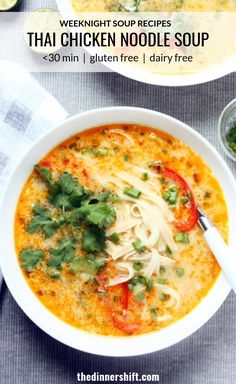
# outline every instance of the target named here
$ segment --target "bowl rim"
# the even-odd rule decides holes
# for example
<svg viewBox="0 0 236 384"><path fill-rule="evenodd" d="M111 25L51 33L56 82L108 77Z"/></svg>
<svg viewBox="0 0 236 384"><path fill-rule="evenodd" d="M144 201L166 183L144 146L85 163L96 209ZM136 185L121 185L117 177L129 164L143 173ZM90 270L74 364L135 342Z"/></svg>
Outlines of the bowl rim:
<svg viewBox="0 0 236 384"><path fill-rule="evenodd" d="M161 350L179 342L195 332L215 314L230 292L230 287L222 272L213 287L193 311L181 319L159 331L138 336L122 337L103 336L86 332L75 328L64 322L51 313L39 300L30 289L18 264L14 247L14 240L13 229L16 204L25 181L32 171L32 166L59 143L80 131L105 124L120 123L128 123L145 124L173 134L187 144L191 142L199 145L201 157L211 155L211 168L216 165L215 170L220 170L224 183L230 186L227 203L230 207L229 211L230 217L230 245L236 247L236 240L233 235L233 229L236 224L236 217L230 213L236 208L232 196L236 189L236 184L232 174L225 162L215 149L202 136L187 125L174 118L164 114L146 109L131 107L110 107L89 111L73 116L61 124L53 128L41 137L27 152L23 158L19 161L11 175L5 188L0 207L0 215L5 218L1 225L0 236L0 242L2 250L0 254L0 259L3 275L8 287L19 306L34 323L45 332L57 340L69 346L82 351L105 356L135 356ZM4 255L8 255L7 259Z"/></svg>
<svg viewBox="0 0 236 384"><path fill-rule="evenodd" d="M153 85L178 87L179 86L189 86L193 85L206 83L211 81L216 80L233 72L236 70L236 53L223 62L210 66L210 67L199 72L191 73L183 75L165 74L161 74L149 72L136 68L131 68L128 66L122 66L118 63L102 63L102 65L110 70L115 72L127 78L140 82ZM66 19L75 19L75 17L78 17L72 6L71 0L56 0L57 5L60 12L62 16ZM87 48L85 49L89 54L93 54L97 52L97 49Z"/></svg>

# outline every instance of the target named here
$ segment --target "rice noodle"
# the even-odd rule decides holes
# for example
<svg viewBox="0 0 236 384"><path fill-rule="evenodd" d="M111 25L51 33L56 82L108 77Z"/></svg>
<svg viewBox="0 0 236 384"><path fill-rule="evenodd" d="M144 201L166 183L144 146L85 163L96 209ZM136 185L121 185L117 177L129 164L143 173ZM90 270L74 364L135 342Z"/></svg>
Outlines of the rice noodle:
<svg viewBox="0 0 236 384"><path fill-rule="evenodd" d="M122 180L138 189L138 190L159 207L162 213L169 221L174 219L173 218L173 214L172 213L162 198L148 188L145 182L134 176L129 173L128 173L124 171L117 173L117 177Z"/></svg>
<svg viewBox="0 0 236 384"><path fill-rule="evenodd" d="M131 137L131 136L126 133L121 129L113 129L108 131L110 132L108 133L114 133L120 135L124 137L128 140L131 145L134 145L134 141Z"/></svg>
<svg viewBox="0 0 236 384"><path fill-rule="evenodd" d="M134 270L132 266L128 263L117 263L117 268L123 270L125 270L129 273L125 275L121 275L113 279L110 279L109 284L107 285L112 286L123 283L127 281L128 281L134 277Z"/></svg>
<svg viewBox="0 0 236 384"><path fill-rule="evenodd" d="M159 284L155 284L155 286L159 288L162 292L170 296L171 299L168 302L166 306L168 307L175 306L177 308L179 306L180 302L180 296L177 291L172 288L169 287L165 285Z"/></svg>
<svg viewBox="0 0 236 384"><path fill-rule="evenodd" d="M110 229L107 232L107 236L111 236L110 235L115 232L118 233L124 232L142 223L142 221L140 220L130 220L124 223L118 223Z"/></svg>
<svg viewBox="0 0 236 384"><path fill-rule="evenodd" d="M159 182L155 174L149 172L151 180L145 183L139 178L130 173L124 171L116 174L110 181L118 187L117 195L121 198L116 208L117 216L115 224L106 232L108 239L114 232L120 235L118 245L107 239L107 253L115 263L117 275L108 282L111 287L131 280L135 275L134 262L142 262L142 275L148 279L160 276L160 267L173 268L175 264L175 260L167 256L166 251L167 247L174 253L178 248L174 240L173 236L171 223L173 219L173 214L167 204L157 192L155 186ZM155 283L154 285L159 291L169 295L169 300L165 303L166 308L171 307L178 308L180 300L178 292L168 286ZM130 197L123 193L125 185L131 187L138 189L141 193L139 198ZM133 244L137 239L141 241L146 248L140 253L134 248ZM158 317L158 321L165 321L172 317L168 314ZM141 174L145 169L134 166L134 172Z"/></svg>
<svg viewBox="0 0 236 384"><path fill-rule="evenodd" d="M144 271L146 277L150 278L155 272L159 275L160 263L160 256L157 251L156 249L152 249L151 255L151 259L149 265L146 267L145 272Z"/></svg>
<svg viewBox="0 0 236 384"><path fill-rule="evenodd" d="M157 182L158 175L154 172L151 171L151 170L141 167L135 166L131 166L130 168L135 170L139 175L140 176L144 175L143 174L143 173L147 173L147 175L156 179Z"/></svg>

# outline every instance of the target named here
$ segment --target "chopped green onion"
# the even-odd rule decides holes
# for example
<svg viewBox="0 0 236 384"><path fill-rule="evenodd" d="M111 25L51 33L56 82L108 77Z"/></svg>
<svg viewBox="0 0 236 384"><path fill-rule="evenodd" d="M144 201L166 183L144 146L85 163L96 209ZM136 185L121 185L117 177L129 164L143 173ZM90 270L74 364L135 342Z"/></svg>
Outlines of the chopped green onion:
<svg viewBox="0 0 236 384"><path fill-rule="evenodd" d="M108 149L102 148L101 147L98 151L99 155L107 156L109 153Z"/></svg>
<svg viewBox="0 0 236 384"><path fill-rule="evenodd" d="M135 276L130 280L130 284L128 284L133 286L133 287L138 284L140 284L145 285L147 280L146 280L145 276L139 275L140 276Z"/></svg>
<svg viewBox="0 0 236 384"><path fill-rule="evenodd" d="M129 156L127 155L126 154L123 158L123 160L127 162L128 160L129 162Z"/></svg>
<svg viewBox="0 0 236 384"><path fill-rule="evenodd" d="M169 201L170 204L176 204L177 200L177 196L178 196L176 191L174 192L170 192Z"/></svg>
<svg viewBox="0 0 236 384"><path fill-rule="evenodd" d="M136 296L139 301L143 301L145 296L144 295L142 292L138 292L136 295Z"/></svg>
<svg viewBox="0 0 236 384"><path fill-rule="evenodd" d="M177 189L178 188L174 185L172 186L168 189L169 190L163 192L162 197L165 201L166 201L171 205L173 205L177 203L178 194Z"/></svg>
<svg viewBox="0 0 236 384"><path fill-rule="evenodd" d="M169 192L168 191L164 191L162 195L162 198L166 201L168 201L170 196Z"/></svg>
<svg viewBox="0 0 236 384"><path fill-rule="evenodd" d="M152 316L156 317L157 315L157 309L153 307L151 307L149 308L151 315L152 313Z"/></svg>
<svg viewBox="0 0 236 384"><path fill-rule="evenodd" d="M146 289L149 293L152 289L153 287L153 282L151 280L147 280L146 283Z"/></svg>
<svg viewBox="0 0 236 384"><path fill-rule="evenodd" d="M98 157L99 155L106 156L110 153L109 152L108 149L104 148L100 148L100 149L95 148L89 149L91 148L87 148L85 149L80 153L85 156L89 156L93 155L94 157Z"/></svg>
<svg viewBox="0 0 236 384"><path fill-rule="evenodd" d="M171 256L173 252L172 252L171 248L167 245L166 246L166 250L165 250L167 255L170 256Z"/></svg>
<svg viewBox="0 0 236 384"><path fill-rule="evenodd" d="M139 198L141 194L142 193L138 190L134 188L131 188L125 187L124 191L122 192L126 195L133 198Z"/></svg>
<svg viewBox="0 0 236 384"><path fill-rule="evenodd" d="M113 243L118 244L120 240L120 238L117 233L113 233L110 237L110 239Z"/></svg>
<svg viewBox="0 0 236 384"><path fill-rule="evenodd" d="M183 277L185 273L185 272L184 268L182 268L178 267L178 269L177 267L175 271L177 276L179 277Z"/></svg>
<svg viewBox="0 0 236 384"><path fill-rule="evenodd" d="M111 197L112 202L119 202L121 200L119 196L117 194L113 194Z"/></svg>
<svg viewBox="0 0 236 384"><path fill-rule="evenodd" d="M144 264L142 262L138 261L137 261L133 263L133 268L135 271L139 271L143 268Z"/></svg>
<svg viewBox="0 0 236 384"><path fill-rule="evenodd" d="M160 274L165 274L166 272L166 271L165 267L161 266L160 269Z"/></svg>
<svg viewBox="0 0 236 384"><path fill-rule="evenodd" d="M97 148L92 148L92 153L94 157L98 157L99 155L99 150L95 149Z"/></svg>
<svg viewBox="0 0 236 384"><path fill-rule="evenodd" d="M132 282L128 284L128 287L131 292L133 292L134 288L134 284Z"/></svg>
<svg viewBox="0 0 236 384"><path fill-rule="evenodd" d="M170 185L172 186L167 190L170 192L175 192L179 189L178 188L174 183L174 185Z"/></svg>
<svg viewBox="0 0 236 384"><path fill-rule="evenodd" d="M180 198L182 204L187 204L189 202L189 198L182 196L181 199Z"/></svg>
<svg viewBox="0 0 236 384"><path fill-rule="evenodd" d="M167 181L162 175L162 178L161 176L159 180L162 185L165 185L169 183L168 179Z"/></svg>
<svg viewBox="0 0 236 384"><path fill-rule="evenodd" d="M128 285L130 291L133 291L135 286L138 284L144 285L146 287L146 291L150 292L152 290L153 286L153 282L145 277L145 276L140 275L138 276L134 276L133 278Z"/></svg>
<svg viewBox="0 0 236 384"><path fill-rule="evenodd" d="M81 152L83 156L91 156L91 150L87 148L87 149L82 150L82 152Z"/></svg>
<svg viewBox="0 0 236 384"><path fill-rule="evenodd" d="M151 161L147 163L148 168L152 169L154 166L154 161Z"/></svg>
<svg viewBox="0 0 236 384"><path fill-rule="evenodd" d="M134 276L130 282L130 285L131 283L133 287L134 286L139 283L139 277L141 276Z"/></svg>
<svg viewBox="0 0 236 384"><path fill-rule="evenodd" d="M169 284L168 283L168 280L164 278L158 278L157 280L158 284L165 285Z"/></svg>
<svg viewBox="0 0 236 384"><path fill-rule="evenodd" d="M160 300L163 302L164 302L168 299L168 295L163 292L162 292L160 296Z"/></svg>
<svg viewBox="0 0 236 384"><path fill-rule="evenodd" d="M142 179L143 181L147 181L148 179L148 173L146 172L145 171L142 175Z"/></svg>
<svg viewBox="0 0 236 384"><path fill-rule="evenodd" d="M144 285L144 283L145 285L147 281L145 276L138 276L138 281L139 283Z"/></svg>
<svg viewBox="0 0 236 384"><path fill-rule="evenodd" d="M175 241L181 243L185 244L189 244L190 243L188 234L183 232L177 232L175 236Z"/></svg>
<svg viewBox="0 0 236 384"><path fill-rule="evenodd" d="M137 240L134 242L132 244L135 250L139 253L143 252L145 248L145 246L142 242L142 241L138 239L139 240Z"/></svg>

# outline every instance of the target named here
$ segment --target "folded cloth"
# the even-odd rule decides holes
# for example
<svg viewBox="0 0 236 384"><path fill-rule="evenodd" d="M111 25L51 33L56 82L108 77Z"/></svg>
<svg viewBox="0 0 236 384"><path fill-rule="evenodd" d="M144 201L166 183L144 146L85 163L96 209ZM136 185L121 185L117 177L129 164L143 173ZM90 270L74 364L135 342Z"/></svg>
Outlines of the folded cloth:
<svg viewBox="0 0 236 384"><path fill-rule="evenodd" d="M0 60L0 185L2 191L9 175L14 168L14 166L31 145L36 140L45 132L65 119L69 115L53 96L48 93L23 67L15 63ZM3 278L0 270L0 291L1 289Z"/></svg>

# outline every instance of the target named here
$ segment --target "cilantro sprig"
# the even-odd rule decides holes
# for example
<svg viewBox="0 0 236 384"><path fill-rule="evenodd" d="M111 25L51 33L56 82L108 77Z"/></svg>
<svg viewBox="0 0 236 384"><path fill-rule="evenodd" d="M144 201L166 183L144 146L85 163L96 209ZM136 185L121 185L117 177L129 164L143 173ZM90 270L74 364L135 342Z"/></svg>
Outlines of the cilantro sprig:
<svg viewBox="0 0 236 384"><path fill-rule="evenodd" d="M56 179L48 167L36 165L35 168L38 174L46 185L48 189L48 206L36 204L33 208L33 216L27 228L28 233L32 234L38 232L42 232L46 238L54 237L58 229L62 229L62 233L70 233L70 238L63 238L59 239L57 247L48 249L49 257L47 261L47 266L49 270L49 277L60 277L60 272L64 266L69 265L72 272L76 273L76 270L87 270L96 274L105 264L105 259L96 253L105 252L105 243L106 239L105 230L115 222L116 214L113 205L112 193L108 192L104 192L96 194L84 188L77 179L67 172L62 172ZM21 256L23 268L28 271L32 270L38 266L45 256L41 250L28 248L22 252ZM78 258L76 251L77 246L87 253L87 257ZM67 228L65 232L62 226Z"/></svg>
<svg viewBox="0 0 236 384"><path fill-rule="evenodd" d="M82 240L82 248L88 252L93 252L91 253L97 252L101 252L105 250L105 240L106 238L104 229L97 227L99 226L91 225L86 228L83 233Z"/></svg>
<svg viewBox="0 0 236 384"><path fill-rule="evenodd" d="M52 219L50 211L44 207L39 205L35 205L33 208L33 214L34 216L32 220L29 224L27 230L30 234L41 231L43 232L46 238L50 238L51 237L55 234L57 230L59 225L57 221L53 219Z"/></svg>
<svg viewBox="0 0 236 384"><path fill-rule="evenodd" d="M83 199L87 196L88 192L79 184L77 179L72 176L67 172L60 175L57 181L51 185L48 201L49 200L50 204L51 204L57 208L61 208L64 212L69 211L76 207L80 206Z"/></svg>
<svg viewBox="0 0 236 384"><path fill-rule="evenodd" d="M31 272L39 266L41 262L45 257L45 256L43 251L39 249L27 248L20 252L20 258L22 266L26 272Z"/></svg>
<svg viewBox="0 0 236 384"><path fill-rule="evenodd" d="M114 208L106 202L111 196L110 192L106 192L98 194L94 194L80 185L77 179L67 172L60 174L57 181L53 183L51 172L47 167L34 166L39 174L48 185L49 187L49 195L48 199L51 205L61 209L65 212L68 211L72 211L76 208L81 208L73 213L72 220L74 222L73 218L78 218L85 219L92 224L97 225L101 228L110 226L116 219Z"/></svg>
<svg viewBox="0 0 236 384"><path fill-rule="evenodd" d="M110 204L103 202L98 202L94 204L90 204L89 202L85 202L78 210L79 216L86 221L91 224L96 225L100 228L104 228L108 227L112 225L116 218L116 214L114 209Z"/></svg>
<svg viewBox="0 0 236 384"><path fill-rule="evenodd" d="M52 174L49 168L45 166L41 166L37 164L35 167L34 167L37 172L49 187L52 186Z"/></svg>
<svg viewBox="0 0 236 384"><path fill-rule="evenodd" d="M75 251L76 245L74 241L70 239L60 239L58 244L59 244L58 248L51 248L49 252L50 252L50 258L47 264L48 266L57 270L60 270L64 264L68 264L74 260L75 256Z"/></svg>

